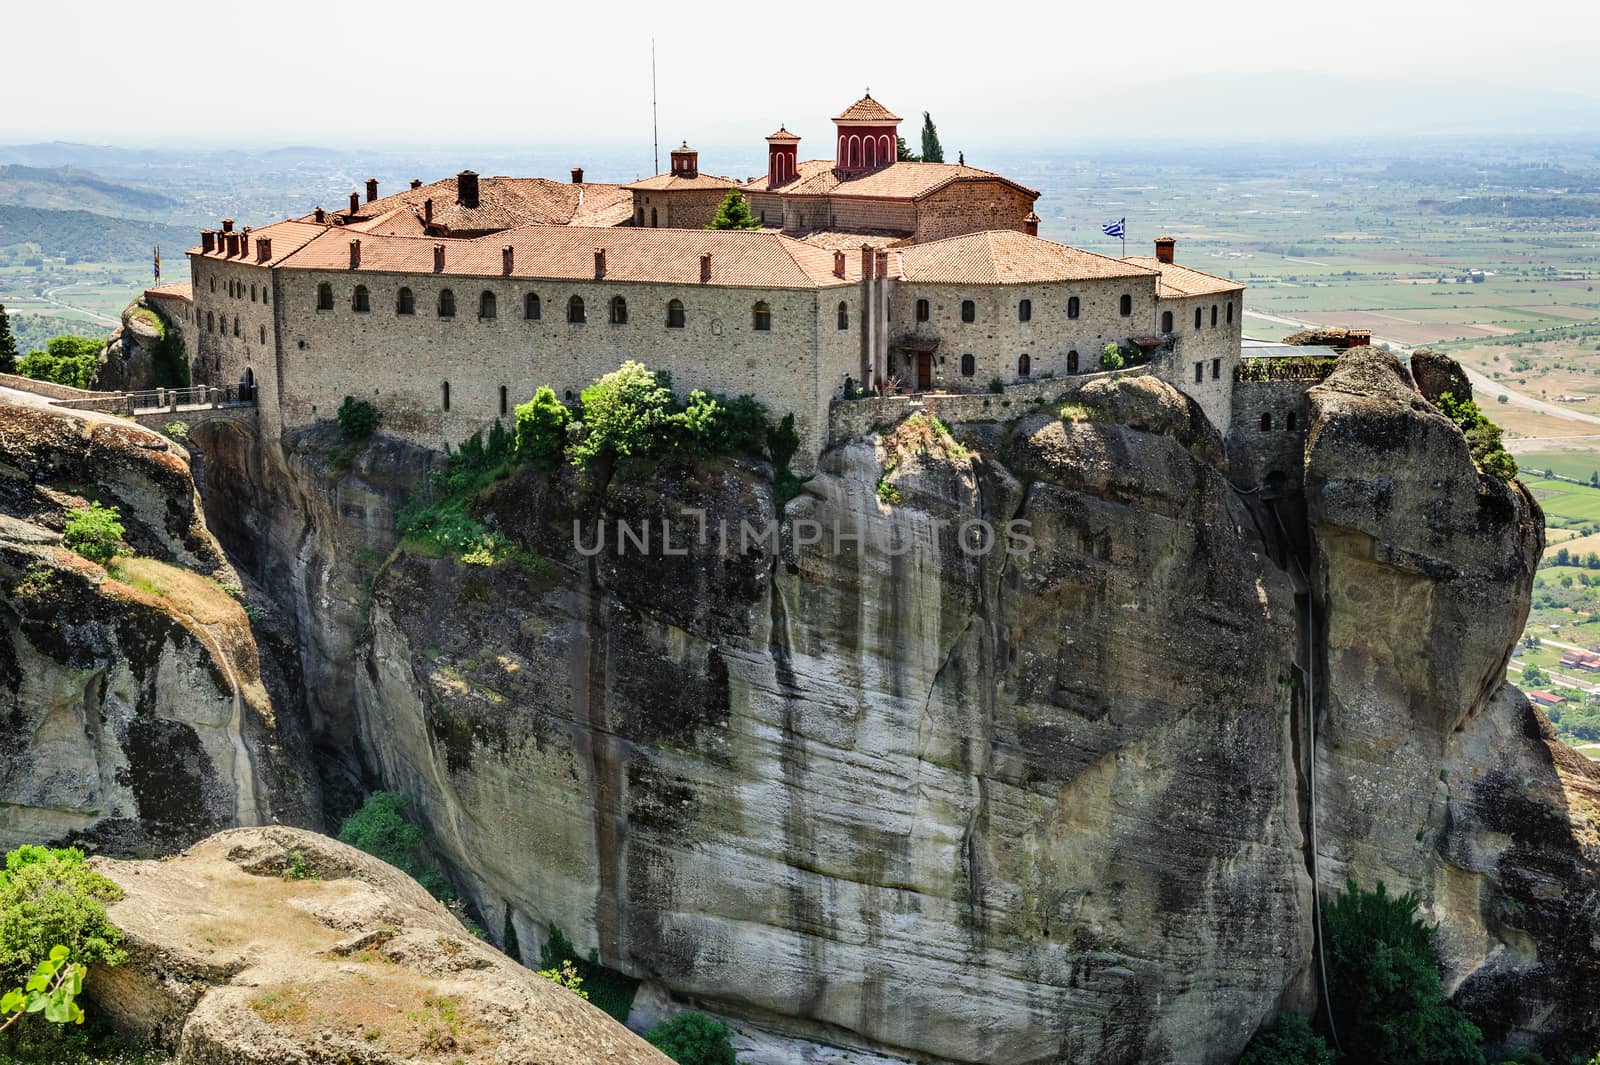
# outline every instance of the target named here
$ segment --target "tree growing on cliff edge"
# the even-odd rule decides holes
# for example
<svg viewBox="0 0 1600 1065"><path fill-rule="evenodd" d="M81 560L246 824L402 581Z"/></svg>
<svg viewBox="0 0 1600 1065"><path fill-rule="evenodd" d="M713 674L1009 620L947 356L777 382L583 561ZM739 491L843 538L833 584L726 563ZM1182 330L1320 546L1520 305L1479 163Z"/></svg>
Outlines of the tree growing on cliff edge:
<svg viewBox="0 0 1600 1065"><path fill-rule="evenodd" d="M744 199L737 189L730 189L720 206L712 222L705 227L712 230L756 230L761 228L761 222L752 216Z"/></svg>
<svg viewBox="0 0 1600 1065"><path fill-rule="evenodd" d="M929 112L924 111L924 124L921 131L922 161L934 163L944 163L944 158L936 127Z"/></svg>
<svg viewBox="0 0 1600 1065"><path fill-rule="evenodd" d="M12 334L8 315L3 304L0 304L0 373L14 374L16 370L16 344Z"/></svg>

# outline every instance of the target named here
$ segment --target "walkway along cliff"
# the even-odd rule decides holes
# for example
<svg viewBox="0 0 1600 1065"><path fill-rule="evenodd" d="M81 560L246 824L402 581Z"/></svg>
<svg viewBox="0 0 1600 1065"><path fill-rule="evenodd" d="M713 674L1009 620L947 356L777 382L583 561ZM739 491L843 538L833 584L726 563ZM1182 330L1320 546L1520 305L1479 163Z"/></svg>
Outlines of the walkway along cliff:
<svg viewBox="0 0 1600 1065"><path fill-rule="evenodd" d="M892 1055L964 1063L1229 1061L1276 1010L1315 1007L1314 894L1354 880L1419 891L1441 931L1447 986L1498 1045L1536 1045L1554 1058L1600 1046L1595 769L1558 742L1503 674L1524 619L1544 529L1527 491L1477 472L1462 436L1385 352L1353 349L1324 380L1299 383L1298 451L1251 465L1253 423L1219 434L1194 402L1149 374L1063 382L1058 401L958 419L950 436L922 416L838 436L784 516L777 546L699 537L701 525L761 523L774 512L771 470L754 460L624 462L597 485L522 467L479 500L483 522L527 548L523 561L476 567L397 544L393 512L436 455L381 436L350 455L326 423L265 441L225 418L195 428L208 522L246 582L271 601L289 642L277 727L306 739L288 750L336 808L379 786L410 795L435 848L495 939L512 930L529 960L553 923L607 965L644 980L636 1013L689 1002L773 1031ZM578 553L572 529L620 519L666 529L687 554ZM964 550L962 523L1027 521L1029 552ZM12 822L48 835L55 823L23 801ZM827 531L819 543L796 532L806 520Z"/></svg>

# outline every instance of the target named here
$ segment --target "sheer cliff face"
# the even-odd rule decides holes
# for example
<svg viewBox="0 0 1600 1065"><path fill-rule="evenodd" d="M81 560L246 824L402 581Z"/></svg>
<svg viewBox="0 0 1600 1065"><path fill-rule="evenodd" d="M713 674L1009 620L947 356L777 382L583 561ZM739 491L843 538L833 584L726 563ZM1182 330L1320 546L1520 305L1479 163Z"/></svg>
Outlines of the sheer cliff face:
<svg viewBox="0 0 1600 1065"><path fill-rule="evenodd" d="M294 783L295 795L285 795L295 759L279 742L268 685L280 686L273 661L264 666L244 610L218 583L233 578L201 517L184 453L155 434L113 419L0 403L0 588L0 847L64 838L120 854L160 853L232 824L255 823L277 812L296 819L316 816L315 791ZM90 499L118 507L137 560L115 576L60 546L65 513Z"/></svg>
<svg viewBox="0 0 1600 1065"><path fill-rule="evenodd" d="M1230 488L1216 435L1191 402L1150 378L1086 384L1066 412L962 429L962 445L915 422L829 451L772 543L739 534L774 512L766 468L737 462L621 466L599 485L524 469L480 502L485 522L522 540L538 560L479 568L391 549L391 512L423 461L382 443L335 470L314 433L278 449L207 447L207 508L297 623L308 701L323 752L370 784L407 792L495 935L511 925L527 951L553 922L607 963L711 1008L830 1042L968 1063L1228 1061L1275 1010L1312 1003L1311 868L1330 891L1348 875L1421 892L1440 932L1451 986L1497 1040L1596 1043L1596 969L1594 770L1546 737L1541 719L1501 680L1525 615L1542 518L1523 490L1478 476L1461 437L1380 352L1354 353L1315 393L1303 486L1275 504ZM999 529L1023 519L1030 550L971 551L972 520ZM651 548L617 547L616 521L651 530ZM1318 854L1310 855L1308 773L1316 772ZM574 518L588 547L605 523L605 551L574 550ZM1320 729L1314 763L1305 729L1310 698Z"/></svg>

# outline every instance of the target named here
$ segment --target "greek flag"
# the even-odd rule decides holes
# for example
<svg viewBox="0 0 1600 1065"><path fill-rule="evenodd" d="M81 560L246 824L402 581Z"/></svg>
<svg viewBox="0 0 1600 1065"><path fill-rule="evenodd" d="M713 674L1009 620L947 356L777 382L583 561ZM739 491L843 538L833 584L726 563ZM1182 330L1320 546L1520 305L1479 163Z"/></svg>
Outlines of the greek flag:
<svg viewBox="0 0 1600 1065"><path fill-rule="evenodd" d="M1106 236L1116 238L1125 238L1125 216L1124 218L1111 222L1106 223L1102 225L1102 231Z"/></svg>

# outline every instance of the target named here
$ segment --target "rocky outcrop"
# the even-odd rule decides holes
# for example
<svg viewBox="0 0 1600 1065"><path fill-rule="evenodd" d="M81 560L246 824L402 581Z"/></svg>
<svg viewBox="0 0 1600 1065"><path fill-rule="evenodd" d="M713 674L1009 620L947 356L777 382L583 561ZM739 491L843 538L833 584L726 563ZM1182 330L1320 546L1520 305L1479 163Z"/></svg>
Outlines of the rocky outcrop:
<svg viewBox="0 0 1600 1065"><path fill-rule="evenodd" d="M1440 352L1426 348L1418 348L1413 350L1409 358L1409 367L1418 390L1429 402L1437 404L1443 394L1450 393L1459 403L1473 399L1472 385L1463 368L1452 359Z"/></svg>
<svg viewBox="0 0 1600 1065"><path fill-rule="evenodd" d="M203 522L183 452L163 438L117 418L0 403L0 738L0 847L61 838L120 855L159 853L235 823L257 823L275 815L317 821L318 792L301 781L294 720L279 721L283 690L278 663L261 655L246 609L223 587L236 579ZM109 570L63 548L61 532L67 513L92 499L119 508L131 556Z"/></svg>
<svg viewBox="0 0 1600 1065"><path fill-rule="evenodd" d="M92 1009L153 1046L175 1054L175 1065L306 1065L357 1062L380 1065L443 1060L465 1065L585 1065L601 1061L627 1065L665 1065L669 1059L576 995L515 964L473 936L410 878L377 860L325 837L282 827L225 831L164 862L96 860L95 867L125 891L108 915L125 932L128 961L115 969L96 966L86 986Z"/></svg>

